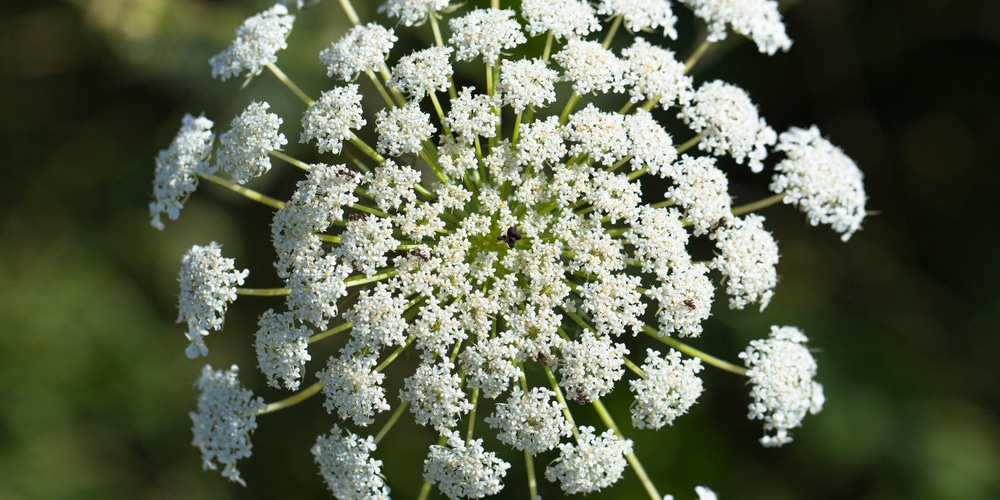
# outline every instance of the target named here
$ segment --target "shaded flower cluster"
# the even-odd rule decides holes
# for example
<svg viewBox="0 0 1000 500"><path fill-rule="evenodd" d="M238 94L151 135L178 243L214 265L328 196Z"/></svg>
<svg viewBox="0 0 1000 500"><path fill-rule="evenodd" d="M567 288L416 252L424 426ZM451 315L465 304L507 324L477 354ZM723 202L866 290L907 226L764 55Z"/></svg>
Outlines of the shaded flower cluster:
<svg viewBox="0 0 1000 500"><path fill-rule="evenodd" d="M223 476L242 483L235 461L248 457L257 417L317 395L323 399L330 434L319 436L311 451L329 490L338 498L386 498L391 491L376 454L404 413L438 439L427 447L422 478L450 498L480 498L503 490L510 449L521 451L566 493L588 493L610 487L632 466L651 497L662 498L633 451L633 442L601 399L626 385L635 394L630 413L632 427L660 429L686 414L705 390L699 375L707 364L751 379L750 418L764 421L764 446L787 444L806 412L818 413L824 400L814 360L797 328L777 328L743 352L744 369L681 342L708 335L716 288L725 291L730 309L769 305L777 287L778 243L754 209L783 201L803 209L812 224L829 224L846 239L859 229L866 201L859 169L814 128L775 133L745 90L726 81L695 82L689 73L706 49L730 31L749 38L768 55L791 46L773 1L679 1L707 23L710 38L685 61L659 42L677 38L675 4L667 0L523 0L516 9L453 4L445 0L388 0L380 9L393 28L361 23L348 1L340 3L354 26L318 54L331 83L311 98L275 65L295 18L282 3L245 21L232 45L210 60L214 78L260 77L266 68L303 100L298 143L316 146L310 164L285 151L284 121L267 102L252 102L214 145L213 121L188 115L172 144L157 157L150 222L162 230L161 214L173 220L202 179L273 208L270 233L275 252L275 288L242 288L250 271L237 269L217 243L192 247L181 263L180 321L188 323L188 357L207 356L206 336L222 328L227 306L241 294L271 296L276 303L259 317L254 346L267 385L296 392L269 406L238 385L237 371L203 371L193 429L207 469L223 463ZM770 185L776 196L748 206L734 206L726 170L736 164L762 173L773 150L784 154ZM284 202L253 190L254 179L272 170L272 160L304 171ZM401 29L428 29L436 43L416 50L395 46ZM456 86L456 67L481 67L485 82ZM581 411L597 415L604 428L577 423ZM714 257L697 255L693 239L714 246ZM487 450L484 428L509 450ZM389 381L385 369L395 363L407 377ZM529 39L541 37L541 53L528 53ZM699 498L716 498L709 488L697 487ZM647 349L641 335L667 348ZM537 497L533 467L530 496Z"/></svg>

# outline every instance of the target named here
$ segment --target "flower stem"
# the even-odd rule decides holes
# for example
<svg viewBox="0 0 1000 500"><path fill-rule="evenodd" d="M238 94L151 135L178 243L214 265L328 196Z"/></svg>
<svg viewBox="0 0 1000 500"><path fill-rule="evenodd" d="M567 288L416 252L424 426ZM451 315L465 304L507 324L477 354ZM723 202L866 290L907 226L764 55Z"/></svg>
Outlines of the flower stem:
<svg viewBox="0 0 1000 500"><path fill-rule="evenodd" d="M268 404L264 409L259 411L258 415L270 413L295 405L305 400L319 392L323 386L322 381L317 381L305 389L294 394L284 399Z"/></svg>
<svg viewBox="0 0 1000 500"><path fill-rule="evenodd" d="M614 36L616 33L622 22L623 16L619 14L614 20L609 28L608 34L606 36L602 44L602 48L606 49L610 46Z"/></svg>
<svg viewBox="0 0 1000 500"><path fill-rule="evenodd" d="M658 331L654 328L648 325L643 325L644 332L655 339L684 353L700 359L706 363L726 371L742 376L746 376L746 369L720 359L694 348L671 337L659 335Z"/></svg>
<svg viewBox="0 0 1000 500"><path fill-rule="evenodd" d="M353 322L345 322L333 328L327 330L321 333L312 336L307 340L311 344L317 342L326 338L334 335L343 331L349 330L353 326Z"/></svg>
<svg viewBox="0 0 1000 500"><path fill-rule="evenodd" d="M779 203L784 199L785 195L784 193L779 193L757 201L731 208L734 215L742 215L751 212Z"/></svg>
<svg viewBox="0 0 1000 500"><path fill-rule="evenodd" d="M373 439L375 444L378 444L391 429L409 406L409 401L403 401L397 408L390 417L390 418L379 432Z"/></svg>
<svg viewBox="0 0 1000 500"><path fill-rule="evenodd" d="M567 123L569 115L581 97L575 91L567 101L566 105L560 117L560 124L564 125Z"/></svg>
<svg viewBox="0 0 1000 500"><path fill-rule="evenodd" d="M289 79L285 73L272 63L268 63L267 68L284 84L304 102L309 106L313 105L313 100L293 82Z"/></svg>
<svg viewBox="0 0 1000 500"><path fill-rule="evenodd" d="M242 195L247 198L279 210L284 207L284 203L274 198L269 197L258 192L232 183L220 177L213 175L204 176L199 174L200 177L232 191Z"/></svg>
<svg viewBox="0 0 1000 500"><path fill-rule="evenodd" d="M354 275L349 277L344 280L344 284L350 287L368 284L390 278L396 275L396 268L388 268L378 273L371 276Z"/></svg>
<svg viewBox="0 0 1000 500"><path fill-rule="evenodd" d="M636 475L645 488L651 499L658 500L662 498L655 486L650 479L638 458L633 452L626 454L626 458L635 471ZM600 399L596 399L592 404L602 420L609 428L611 428L618 437L624 439L624 437L610 414L604 406Z"/></svg>
<svg viewBox="0 0 1000 500"><path fill-rule="evenodd" d="M272 150L269 154L305 171L309 171L311 167L307 164L284 153L284 152L277 150Z"/></svg>
<svg viewBox="0 0 1000 500"><path fill-rule="evenodd" d="M534 499L539 498L537 490L537 481L534 468L533 456L526 450L524 452L529 491L529 498Z"/></svg>
<svg viewBox="0 0 1000 500"><path fill-rule="evenodd" d="M572 431L576 440L579 441L579 431L576 425L563 394L553 373L550 367L546 366L543 366L544 371L549 381L551 388L555 392L557 400L561 407L562 413L572 427Z"/></svg>
<svg viewBox="0 0 1000 500"><path fill-rule="evenodd" d="M238 295L251 296L282 296L290 294L290 290L285 288L249 288L237 287L236 291Z"/></svg>
<svg viewBox="0 0 1000 500"><path fill-rule="evenodd" d="M469 414L469 423L468 425L466 441L469 442L473 439L474 433L474 429L475 425L478 399L480 390L478 388L473 391L470 402L472 406L472 408Z"/></svg>
<svg viewBox="0 0 1000 500"><path fill-rule="evenodd" d="M356 26L360 24L360 20L357 14L354 9L352 4L350 0L339 0L339 1L349 20L352 24Z"/></svg>
<svg viewBox="0 0 1000 500"><path fill-rule="evenodd" d="M703 131L693 137L676 148L677 154L681 154L685 152L699 143L703 139L705 135L705 131Z"/></svg>
<svg viewBox="0 0 1000 500"><path fill-rule="evenodd" d="M708 42L707 37L696 49L692 55L685 61L685 65L684 74L688 74L692 68L697 62L705 53L712 44L709 40Z"/></svg>

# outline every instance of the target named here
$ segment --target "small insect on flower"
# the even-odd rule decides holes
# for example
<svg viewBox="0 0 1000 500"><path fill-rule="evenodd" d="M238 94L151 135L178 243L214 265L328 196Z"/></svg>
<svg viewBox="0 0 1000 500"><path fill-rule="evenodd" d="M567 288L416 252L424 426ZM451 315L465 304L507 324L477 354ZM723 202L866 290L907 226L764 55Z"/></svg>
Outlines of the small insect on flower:
<svg viewBox="0 0 1000 500"><path fill-rule="evenodd" d="M712 224L709 230L709 233L713 234L723 227L727 226L728 219L724 216L719 218L719 220Z"/></svg>
<svg viewBox="0 0 1000 500"><path fill-rule="evenodd" d="M425 262L429 261L430 257L427 253L420 249L414 249L410 251L410 255L418 258L422 261Z"/></svg>
<svg viewBox="0 0 1000 500"><path fill-rule="evenodd" d="M503 241L508 244L509 248L513 248L515 244L518 240L522 239L522 235L518 232L516 228L512 226L507 229L506 234L502 234L496 238L501 241Z"/></svg>
<svg viewBox="0 0 1000 500"><path fill-rule="evenodd" d="M695 302L691 299L686 299L683 301L684 305L688 307L688 309L692 311L696 309Z"/></svg>

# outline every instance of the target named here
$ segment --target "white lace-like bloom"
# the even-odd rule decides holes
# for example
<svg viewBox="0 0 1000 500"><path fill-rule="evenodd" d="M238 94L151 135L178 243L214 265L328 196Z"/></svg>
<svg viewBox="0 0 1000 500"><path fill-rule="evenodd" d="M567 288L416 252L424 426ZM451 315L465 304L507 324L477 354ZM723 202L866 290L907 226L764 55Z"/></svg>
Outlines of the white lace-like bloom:
<svg viewBox="0 0 1000 500"><path fill-rule="evenodd" d="M624 344L612 342L607 336L597 336L589 332L584 332L577 340L564 344L562 348L561 363L555 368L560 377L559 383L565 390L567 398L582 404L591 402L611 391L614 385L624 374L624 357L629 351Z"/></svg>
<svg viewBox="0 0 1000 500"><path fill-rule="evenodd" d="M759 303L761 311L768 305L777 281L776 267L779 257L777 244L772 235L763 227L764 217L756 214L749 214L743 219L734 219L730 225L720 228L715 234L719 253L709 265L714 269L720 270L725 277L727 293L730 297L728 306L732 309L742 309L749 303Z"/></svg>
<svg viewBox="0 0 1000 500"><path fill-rule="evenodd" d="M379 268L384 267L387 262L387 253L396 249L400 242L393 237L392 219L375 216L365 216L365 214L354 214L359 216L348 219L344 232L340 235L340 244L333 253L357 270L369 277L373 276Z"/></svg>
<svg viewBox="0 0 1000 500"><path fill-rule="evenodd" d="M290 390L298 390L305 369L305 365L311 358L308 349L308 340L312 333L310 329L303 325L296 327L293 314L289 312L279 314L269 308L258 320L259 328L255 337L255 347L259 367L267 379L270 386L276 388L284 387Z"/></svg>
<svg viewBox="0 0 1000 500"><path fill-rule="evenodd" d="M686 70L684 64L676 59L673 52L651 44L641 38L636 38L632 45L622 51L621 55L627 67L625 78L631 87L630 92L632 102L643 100L654 100L665 110L676 103L687 105L694 93L692 78L685 74Z"/></svg>
<svg viewBox="0 0 1000 500"><path fill-rule="evenodd" d="M386 59L395 43L398 39L392 30L375 23L352 27L343 37L329 47L320 52L319 59L327 67L327 76L331 77L335 76L345 81L352 81L361 73L378 68Z"/></svg>
<svg viewBox="0 0 1000 500"><path fill-rule="evenodd" d="M405 164L400 165L391 160L387 160L365 176L365 181L368 186L368 193L376 203L379 208L386 211L396 211L404 201L414 203L416 196L413 190L413 186L421 182L421 172Z"/></svg>
<svg viewBox="0 0 1000 500"><path fill-rule="evenodd" d="M319 435L311 451L323 477L332 493L339 499L366 499L389 500L390 489L386 484L381 472L382 461L371 458L371 453L375 452L377 447L372 436L363 438L349 431L345 434L335 423L329 435Z"/></svg>
<svg viewBox="0 0 1000 500"><path fill-rule="evenodd" d="M351 84L322 92L320 99L314 102L309 107L302 117L302 131L299 142L304 144L316 138L319 153L329 151L335 154L340 154L343 141L350 139L352 135L351 129L358 130L368 122L363 117L363 110L361 104L362 97L358 91L359 87L355 84Z"/></svg>
<svg viewBox="0 0 1000 500"><path fill-rule="evenodd" d="M484 94L473 94L475 89L466 87L462 90L455 99L451 100L451 109L445 118L444 122L454 134L456 134L460 142L473 143L476 137L494 137L496 133L496 128L499 118L494 111L495 103L491 96Z"/></svg>
<svg viewBox="0 0 1000 500"><path fill-rule="evenodd" d="M422 111L416 103L410 103L400 107L394 107L387 111L383 109L376 114L376 130L379 136L376 148L380 153L391 156L397 156L409 153L419 153L423 146L423 141L428 140L436 131L436 127L430 123L430 116Z"/></svg>
<svg viewBox="0 0 1000 500"><path fill-rule="evenodd" d="M704 133L704 138L699 143L699 149L718 155L728 154L741 164L746 160L752 172L759 173L763 168L762 162L767 156L767 147L775 144L778 136L774 131L758 113L757 109L745 91L738 87L718 80L702 84L695 94L691 104L683 107L678 117L683 119L695 132Z"/></svg>
<svg viewBox="0 0 1000 500"><path fill-rule="evenodd" d="M626 28L632 32L647 31L662 28L664 35L672 39L677 39L677 34L674 28L677 18L673 14L669 0L602 0L597 11L598 15L617 16L622 16Z"/></svg>
<svg viewBox="0 0 1000 500"><path fill-rule="evenodd" d="M641 331L643 322L639 319L645 311L645 304L641 302L642 295L637 289L640 285L640 280L638 276L632 276L608 273L586 283L577 290L582 300L581 308L590 314L598 334L619 336L629 330L635 335Z"/></svg>
<svg viewBox="0 0 1000 500"><path fill-rule="evenodd" d="M297 259L286 284L289 293L286 297L286 304L289 310L293 311L297 320L311 323L321 330L326 328L329 320L337 317L339 299L347 295L347 286L345 281L354 270L350 265L340 262L332 255L317 257L307 255Z"/></svg>
<svg viewBox="0 0 1000 500"><path fill-rule="evenodd" d="M579 426L580 435L576 444L559 444L560 457L546 468L546 478L550 481L558 481L563 491L568 494L587 493L598 491L611 485L619 480L627 464L624 454L632 453L632 441L619 438L609 429L597 437L593 426Z"/></svg>
<svg viewBox="0 0 1000 500"><path fill-rule="evenodd" d="M388 83L389 87L409 96L414 101L422 100L428 92L443 92L449 88L453 69L450 63L450 56L453 51L452 47L433 47L414 52L401 58L391 72L391 77Z"/></svg>
<svg viewBox="0 0 1000 500"><path fill-rule="evenodd" d="M598 42L576 39L572 39L553 57L564 69L564 78L573 82L573 89L576 94L584 95L598 92L605 93L611 91L622 94L625 90L627 65L612 52L604 47Z"/></svg>
<svg viewBox="0 0 1000 500"><path fill-rule="evenodd" d="M708 40L713 42L725 39L727 35L726 24L730 25L735 32L753 40L761 53L772 55L779 50L788 51L793 43L786 33L779 9L778 1L772 0L678 0L693 10L696 16L706 21L709 32Z"/></svg>
<svg viewBox="0 0 1000 500"><path fill-rule="evenodd" d="M649 174L667 178L673 171L673 164L677 157L677 152L673 145L671 136L664 130L648 111L641 109L625 117L625 126L631 148L631 157L630 163L634 171L644 168Z"/></svg>
<svg viewBox="0 0 1000 500"><path fill-rule="evenodd" d="M387 0L383 5L379 7L379 12L384 12L390 17L398 17L403 24L407 26L411 26L421 24L431 12L437 12L449 6L449 0Z"/></svg>
<svg viewBox="0 0 1000 500"><path fill-rule="evenodd" d="M202 115L196 118L188 113L182 118L182 125L168 148L160 151L155 160L153 187L154 201L149 203L151 218L151 225L161 230L165 228L160 218L162 214L166 214L170 220L176 220L185 200L197 188L197 175L210 175L217 169L209 161L215 136L212 132L213 122Z"/></svg>
<svg viewBox="0 0 1000 500"><path fill-rule="evenodd" d="M501 61L500 72L500 80L497 89L501 96L503 104L510 107L517 114L529 107L540 108L555 101L555 84L559 77L558 72L548 67L545 61L538 59L524 59L513 61L505 59Z"/></svg>
<svg viewBox="0 0 1000 500"><path fill-rule="evenodd" d="M285 5L277 4L271 8L248 19L236 30L234 42L225 50L210 58L209 63L212 67L212 77L224 81L245 72L247 78L259 75L267 65L277 62L276 52L287 48L286 40L296 17L289 14Z"/></svg>
<svg viewBox="0 0 1000 500"><path fill-rule="evenodd" d="M658 352L652 349L647 349L647 356L642 367L646 378L629 381L630 388L635 394L635 401L631 408L632 424L638 428L658 429L665 425L671 425L676 418L686 413L697 401L703 391L703 384L697 374L703 369L700 358L681 359L681 352L671 349L663 359Z"/></svg>
<svg viewBox="0 0 1000 500"><path fill-rule="evenodd" d="M267 103L253 102L245 111L231 121L231 129L220 136L221 147L218 151L217 158L218 167L230 174L232 182L242 184L269 171L271 167L269 153L288 143L286 137L278 131L283 120L275 114L266 112L271 106Z"/></svg>
<svg viewBox="0 0 1000 500"><path fill-rule="evenodd" d="M455 365L448 361L431 364L422 364L418 367L416 373L406 379L404 388L399 392L400 399L411 403L410 408L417 423L421 425L430 425L439 432L456 426L460 416L469 412L474 407L467 401L465 393L460 389L461 379L454 373Z"/></svg>
<svg viewBox="0 0 1000 500"><path fill-rule="evenodd" d="M562 414L561 407L555 397L555 392L546 388L533 387L526 395L520 387L513 387L510 396L505 403L497 404L493 415L485 419L491 428L498 429L497 439L517 449L534 455L555 448L561 438L572 435L572 427Z"/></svg>
<svg viewBox="0 0 1000 500"><path fill-rule="evenodd" d="M514 346L506 342L507 338L493 337L488 339L480 339L477 345L466 348L460 356L460 363L467 376L466 382L468 387L472 389L480 389L484 397L494 399L509 387L516 378L523 376L523 372L513 361L518 358L519 352Z"/></svg>
<svg viewBox="0 0 1000 500"><path fill-rule="evenodd" d="M208 246L193 245L182 259L179 275L180 291L178 302L178 323L186 322L188 326L186 336L190 343L185 352L188 358L194 359L200 355L205 357L209 351L203 340L210 330L221 331L228 304L236 300L236 285L242 286L249 273L247 269L236 271L234 259L222 258L221 245L212 241Z"/></svg>
<svg viewBox="0 0 1000 500"><path fill-rule="evenodd" d="M246 486L236 467L236 462L241 459L250 457L252 453L251 433L257 428L256 415L266 407L262 398L254 398L252 391L243 388L238 379L238 366L232 365L228 371L212 370L211 365L205 365L195 386L199 391L197 402L197 411L189 414L192 421L193 445L201 450L204 470L217 470L217 464L223 465L222 476L240 484Z"/></svg>
<svg viewBox="0 0 1000 500"><path fill-rule="evenodd" d="M720 222L732 217L731 212L732 199L728 191L728 179L723 171L717 168L713 157L693 157L683 154L674 173L675 185L668 189L664 196L684 208L684 216L694 226L694 234L698 236L705 234Z"/></svg>
<svg viewBox="0 0 1000 500"><path fill-rule="evenodd" d="M806 413L816 414L821 411L825 400L822 385L814 381L817 369L816 363L805 343L807 338L798 328L772 326L768 339L751 341L746 350L738 356L744 361L752 386L750 394L754 401L749 405L748 419L763 420L765 435L759 440L764 447L778 447L793 441L789 431L800 426Z"/></svg>
<svg viewBox="0 0 1000 500"><path fill-rule="evenodd" d="M384 283L380 283L373 289L361 291L357 300L343 316L344 320L352 323L352 341L358 345L356 350L360 352L366 348L376 350L384 346L403 345L406 340L405 330L408 324L403 316L407 303L406 298L398 293L391 286Z"/></svg>
<svg viewBox="0 0 1000 500"><path fill-rule="evenodd" d="M860 227L865 215L866 196L863 181L863 175L855 163L838 148L822 137L818 129L814 126L807 130L794 127L780 135L777 150L785 152L787 158L778 164L770 188L774 193L784 193L784 203L795 205L808 216L811 225L827 224L842 235L841 239L846 242Z"/></svg>
<svg viewBox="0 0 1000 500"><path fill-rule="evenodd" d="M463 61L470 61L481 55L487 64L494 65L499 57L502 50L512 49L527 41L521 30L521 24L514 18L514 12L509 9L476 9L461 17L450 19L449 24L453 33L448 43L457 49L456 60Z"/></svg>
<svg viewBox="0 0 1000 500"><path fill-rule="evenodd" d="M521 5L522 15L529 24L524 28L532 36L551 32L552 36L558 40L578 38L600 30L600 24L591 6L586 2L578 0L523 0Z"/></svg>
<svg viewBox="0 0 1000 500"><path fill-rule="evenodd" d="M431 362L435 357L445 359L455 343L459 342L465 339L467 335L463 329L457 316L459 307L453 303L442 307L437 297L431 297L426 305L422 306L418 315L409 327L408 333L416 338L417 347L422 350L421 357L427 362Z"/></svg>
<svg viewBox="0 0 1000 500"><path fill-rule="evenodd" d="M661 280L666 278L672 267L690 263L690 257L686 249L689 237L678 209L655 208L644 206L640 208L638 220L623 237L627 243L633 246L633 257L630 263L641 266L643 272L654 272Z"/></svg>
<svg viewBox="0 0 1000 500"><path fill-rule="evenodd" d="M659 335L669 335L674 332L681 337L698 337L702 331L702 322L709 317L715 290L708 276L708 267L700 263L677 263L671 269L669 275L660 276L659 285L648 289L645 295L658 302L656 315L659 323Z"/></svg>
<svg viewBox="0 0 1000 500"><path fill-rule="evenodd" d="M385 391L381 385L385 377L383 373L374 370L378 360L372 356L342 356L330 356L326 369L316 375L323 384L322 391L326 398L323 405L329 413L337 412L342 420L352 420L355 425L366 426L374 422L374 415L390 408L385 398Z"/></svg>
<svg viewBox="0 0 1000 500"><path fill-rule="evenodd" d="M446 431L442 434L447 437L446 446L432 446L424 463L424 478L437 485L442 493L452 499L463 498L480 498L496 494L503 488L502 479L511 465L496 457L495 453L485 451L482 446L483 439L465 441L455 431Z"/></svg>
<svg viewBox="0 0 1000 500"><path fill-rule="evenodd" d="M606 166L611 166L628 155L631 149L631 145L625 125L625 117L617 113L602 112L590 103L586 107L570 116L568 126L563 128L563 134L566 139L575 143L570 148L570 154L574 155L585 154L589 155L593 160Z"/></svg>
<svg viewBox="0 0 1000 500"><path fill-rule="evenodd" d="M552 116L542 121L536 121L530 124L522 125L520 139L515 157L520 165L540 167L545 164L556 164L569 152L562 138L558 117Z"/></svg>

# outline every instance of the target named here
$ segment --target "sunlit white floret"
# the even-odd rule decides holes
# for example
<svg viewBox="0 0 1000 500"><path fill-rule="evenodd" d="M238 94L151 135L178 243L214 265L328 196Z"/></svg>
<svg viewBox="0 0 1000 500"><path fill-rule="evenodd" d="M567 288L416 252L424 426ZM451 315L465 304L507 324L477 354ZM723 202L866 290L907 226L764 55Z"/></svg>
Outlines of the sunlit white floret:
<svg viewBox="0 0 1000 500"><path fill-rule="evenodd" d="M522 16L529 22L525 28L530 35L534 36L544 33L551 33L555 39L571 39L584 36L600 29L600 24L591 6L587 2L579 0L523 0L521 5Z"/></svg>
<svg viewBox="0 0 1000 500"><path fill-rule="evenodd" d="M775 144L778 136L759 114L757 109L744 90L734 85L718 80L702 84L694 95L690 105L684 106L678 116L696 132L703 133L704 137L699 143L699 148L717 155L728 154L740 164L746 161L752 172L757 173L763 169L762 161L767 157L767 148Z"/></svg>
<svg viewBox="0 0 1000 500"><path fill-rule="evenodd" d="M360 73L376 69L382 65L398 39L392 30L375 23L352 27L344 36L319 53L319 59L327 67L327 75L331 77L335 76L345 81L353 81Z"/></svg>
<svg viewBox="0 0 1000 500"><path fill-rule="evenodd" d="M709 265L714 269L721 271L725 278L730 309L741 309L751 303L758 303L762 311L768 304L777 281L776 267L779 257L777 244L772 235L763 227L764 217L756 214L748 214L744 219L733 219L732 223L719 229L714 235L719 252Z"/></svg>
<svg viewBox="0 0 1000 500"><path fill-rule="evenodd" d="M456 60L461 61L469 61L481 56L486 63L491 65L495 64L502 50L512 49L527 41L521 30L521 24L514 18L514 12L509 9L490 9L476 9L461 17L450 19L449 24L453 33L448 43L457 49Z"/></svg>
<svg viewBox="0 0 1000 500"><path fill-rule="evenodd" d="M679 0L684 4L691 8L696 15L708 23L709 36L708 40L713 42L725 39L727 35L726 25L732 26L733 31L753 40L761 53L772 55L778 50L789 51L792 41L787 35L780 15L778 2L774 0Z"/></svg>
<svg viewBox="0 0 1000 500"><path fill-rule="evenodd" d="M576 39L570 39L566 45L557 53L553 57L564 70L564 78L573 83L573 89L576 94L584 95L598 92L602 93L613 92L620 93L624 92L626 83L625 73L628 69L627 65L612 52L602 46L599 42Z"/></svg>
<svg viewBox="0 0 1000 500"><path fill-rule="evenodd" d="M621 477L627 463L624 455L632 453L632 441L620 439L611 428L597 437L594 427L580 425L577 443L564 443L559 445L560 457L546 468L546 478L550 481L558 481L563 491L568 494L587 493L598 491L617 482Z"/></svg>
<svg viewBox="0 0 1000 500"><path fill-rule="evenodd" d="M485 451L482 446L483 439L464 441L456 431L446 431L442 433L447 439L445 446L432 445L424 464L424 478L437 485L442 493L452 499L463 498L480 498L498 493L503 487L502 479L511 465L496 457L495 453Z"/></svg>
<svg viewBox="0 0 1000 500"><path fill-rule="evenodd" d="M671 348L665 357L661 357L658 351L647 348L647 356L642 367L646 377L630 381L630 388L635 394L635 401L631 407L632 425L638 428L660 429L663 425L671 425L676 418L686 413L696 402L703 390L703 383L697 375L703 368L700 359L694 358L682 360L680 352Z"/></svg>
<svg viewBox="0 0 1000 500"><path fill-rule="evenodd" d="M846 242L860 226L866 214L865 208L866 198L863 181L863 175L854 162L838 148L822 137L818 129L814 126L809 129L793 128L781 134L776 149L785 152L787 158L776 165L770 189L775 192L784 194L784 202L795 205L808 216L811 225L827 224L842 235L841 239Z"/></svg>
<svg viewBox="0 0 1000 500"><path fill-rule="evenodd" d="M330 356L327 367L316 375L322 383L322 391L325 397L324 406L329 413L336 411L342 420L352 420L355 425L366 426L374 422L374 415L390 408L385 398L385 391L381 385L386 375L374 369L378 360L373 355L346 355Z"/></svg>
<svg viewBox="0 0 1000 500"><path fill-rule="evenodd" d="M534 387L526 395L520 387L514 387L505 403L497 404L493 415L485 419L491 428L498 430L497 437L501 442L534 455L554 448L562 437L571 435L572 427L562 414L561 406L552 390L546 388Z"/></svg>
<svg viewBox="0 0 1000 500"><path fill-rule="evenodd" d="M209 63L212 67L212 77L221 79L222 81L245 72L247 78L259 75L267 65L277 62L276 52L287 48L286 39L292 27L295 17L289 14L285 5L277 4L271 8L248 19L236 30L234 42L225 50L210 58Z"/></svg>
<svg viewBox="0 0 1000 500"><path fill-rule="evenodd" d="M407 26L411 26L420 24L426 19L429 14L442 10L448 6L450 0L387 0L383 5L379 7L379 12L384 12L390 17L396 17L400 18L400 22Z"/></svg>
<svg viewBox="0 0 1000 500"><path fill-rule="evenodd" d="M455 426L460 416L469 412L474 407L467 400L465 392L461 388L461 379L454 371L456 366L448 361L429 364L421 364L413 375L405 379L405 385L399 394L401 400L408 401L416 422L421 425L429 425L440 432Z"/></svg>
<svg viewBox="0 0 1000 500"><path fill-rule="evenodd" d="M453 51L452 47L433 47L419 50L402 57L392 69L388 86L408 96L415 101L423 99L428 92L443 92L449 88L453 69L450 63L450 56Z"/></svg>
<svg viewBox="0 0 1000 500"><path fill-rule="evenodd" d="M517 114L529 107L540 108L555 101L555 84L558 78L558 72L548 67L545 61L538 59L522 59L514 61L507 59L500 61L500 79L497 89L501 96L503 104L510 107Z"/></svg>
<svg viewBox="0 0 1000 500"><path fill-rule="evenodd" d="M242 184L269 171L271 167L269 153L280 148L288 141L278 130L283 120L275 114L266 112L271 106L267 103L252 102L248 108L232 120L231 129L220 136L221 147L218 151L217 160L218 167L230 174L233 183Z"/></svg>
<svg viewBox="0 0 1000 500"><path fill-rule="evenodd" d="M258 320L258 328L254 343L258 361L258 365L271 387L298 390L301 379L304 375L305 365L311 358L308 349L308 340L313 332L304 325L296 326L293 313L287 312L278 314L272 309L268 309Z"/></svg>
<svg viewBox="0 0 1000 500"><path fill-rule="evenodd" d="M661 108L666 109L676 103L686 105L694 95L693 80L686 72L685 65L674 58L674 52L651 44L642 38L636 38L632 45L620 53L627 66L625 77L630 86L631 101L651 100L657 102Z"/></svg>
<svg viewBox="0 0 1000 500"><path fill-rule="evenodd" d="M664 35L675 40L678 34L674 28L677 18L673 14L669 0L602 0L598 7L597 14L609 16L621 16L627 29L633 32L655 30L661 27Z"/></svg>
<svg viewBox="0 0 1000 500"><path fill-rule="evenodd" d="M376 115L376 127L379 137L376 148L380 153L391 156L397 156L409 153L419 153L423 146L423 141L428 140L436 131L436 127L430 123L430 116L421 110L416 103L410 103L401 107L394 107L388 110L380 110Z"/></svg>
<svg viewBox="0 0 1000 500"><path fill-rule="evenodd" d="M739 355L748 369L747 374L752 384L748 418L763 420L765 435L759 440L764 447L778 447L793 441L789 431L799 426L806 413L816 414L820 412L825 401L822 385L814 381L817 365L810 351L804 344L809 339L797 328L772 326L768 339L752 340L746 350Z"/></svg>
<svg viewBox="0 0 1000 500"><path fill-rule="evenodd" d="M352 130L358 130L367 123L363 116L363 110L361 104L362 96L358 91L359 87L355 83L322 92L320 98L308 107L301 120L302 130L299 143L305 143L317 139L317 148L320 153L329 151L336 155L341 152L343 142L352 138Z"/></svg>

